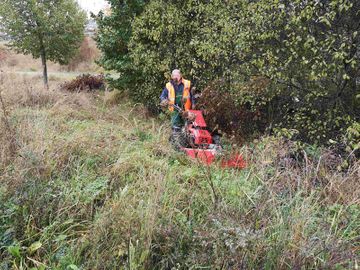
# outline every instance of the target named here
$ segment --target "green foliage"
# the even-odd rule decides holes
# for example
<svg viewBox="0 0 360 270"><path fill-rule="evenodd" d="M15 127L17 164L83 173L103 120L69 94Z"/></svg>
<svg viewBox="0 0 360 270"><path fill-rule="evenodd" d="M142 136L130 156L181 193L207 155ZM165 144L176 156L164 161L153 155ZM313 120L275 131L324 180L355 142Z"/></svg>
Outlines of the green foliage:
<svg viewBox="0 0 360 270"><path fill-rule="evenodd" d="M273 123L277 126L299 130L298 138L308 142L327 143L329 139L339 139L353 120L359 118L359 108L356 104L356 95L359 89L356 80L359 67L359 56L358 51L359 37L355 34L359 26L354 22L358 17L359 3L348 1L335 1L318 4L314 3L307 3L306 8L302 8L302 0L290 5L281 5L275 0L268 7L262 0L253 5L255 14L261 14L267 22L265 31L259 31L265 26L255 20L254 12L248 15L252 19L255 26L254 31L258 31L259 35L253 36L249 43L256 50L251 62L261 74L272 79L275 96L271 101L271 106L274 110ZM278 14L276 20L272 20L274 12Z"/></svg>
<svg viewBox="0 0 360 270"><path fill-rule="evenodd" d="M111 13L106 15L102 12L97 16L95 18L98 24L99 29L96 39L98 47L102 52L101 58L98 62L102 66L108 70L116 71L119 75L118 79L109 78L109 80L112 85L120 90L131 89L135 87L137 81L141 80L141 73L133 67L129 54L128 44L132 33L132 26L131 24L134 17L141 13L145 4L149 1L145 0L106 0L111 6Z"/></svg>
<svg viewBox="0 0 360 270"><path fill-rule="evenodd" d="M11 255L14 260L12 262L13 266L11 266L15 269L18 268L22 269L39 270L45 270L46 266L42 263L38 262L31 258L34 254L37 251L42 247L42 243L38 242L34 242L28 247L22 247L18 244L10 246L7 249L8 253ZM30 267L30 265L34 262L36 262L37 267Z"/></svg>
<svg viewBox="0 0 360 270"><path fill-rule="evenodd" d="M4 0L1 5L1 13L2 19L6 32L11 38L10 46L14 48L19 52L26 54L30 54L35 58L39 58L41 55L42 46L44 46L47 54L47 59L62 64L67 64L69 60L73 57L83 39L83 32L86 19L85 14L79 7L75 1L69 0L54 1L50 0L34 1L16 1Z"/></svg>
<svg viewBox="0 0 360 270"><path fill-rule="evenodd" d="M360 145L360 124L359 122L355 122L350 126L349 126L345 133L344 140L345 145L347 146L346 151L350 153L355 153L359 155Z"/></svg>
<svg viewBox="0 0 360 270"><path fill-rule="evenodd" d="M81 10L76 1L72 0L61 0L57 1L51 0L32 0L28 1L14 0L3 0L0 6L0 15L2 18L2 26L11 39L10 46L18 52L26 54L30 54L35 58L42 58L43 65L46 65L46 60L57 62L61 64L67 64L71 58L75 55L84 37L84 29L86 21L86 14Z"/></svg>
<svg viewBox="0 0 360 270"><path fill-rule="evenodd" d="M137 101L145 102L150 107L158 103L158 99L159 93L164 86L165 82L169 79L168 75L170 70L180 67L186 78L190 73L192 58L192 52L190 45L192 34L191 23L189 25L191 13L186 10L187 1L171 1L167 3L163 1L150 1L142 14L135 19L132 25L133 29L133 33L129 45L131 58L136 69L141 71L143 75L141 84L136 85L136 90L132 94Z"/></svg>
<svg viewBox="0 0 360 270"><path fill-rule="evenodd" d="M131 30L131 35L127 36L127 56L133 71L137 71L141 78L128 86L130 96L152 108L157 102L160 91L173 68L180 68L186 77L194 81L199 89L203 89L214 81L221 81L221 91L230 93L236 102L247 107L251 111L260 111L262 121L267 123L268 130L272 132L272 128L294 130L297 134L296 139L312 143L327 144L330 139L339 140L354 120L358 121L360 113L358 100L359 82L358 83L360 30L358 22L360 5L359 1L342 0L317 2L300 0L291 2L275 0L267 1L205 1L197 0L175 1L153 0L148 3L127 28ZM258 89L253 83L253 78L262 78L270 81ZM100 35L110 32L119 37L119 33L109 30L117 28L111 26L107 31L100 29ZM109 48L116 48L110 41Z"/></svg>

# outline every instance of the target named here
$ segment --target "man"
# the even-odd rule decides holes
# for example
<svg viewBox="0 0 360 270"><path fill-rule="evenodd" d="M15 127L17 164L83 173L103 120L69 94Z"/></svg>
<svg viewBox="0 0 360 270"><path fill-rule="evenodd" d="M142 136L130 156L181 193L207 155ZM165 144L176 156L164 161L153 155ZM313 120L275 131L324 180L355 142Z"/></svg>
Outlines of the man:
<svg viewBox="0 0 360 270"><path fill-rule="evenodd" d="M173 105L177 105L186 111L190 110L192 106L191 93L191 83L189 80L185 80L182 76L180 70L176 69L172 73L171 78L171 82L167 83L160 97L162 106L168 106L171 113L172 118L171 122L173 129L178 129L184 125L184 121L180 113L174 109Z"/></svg>

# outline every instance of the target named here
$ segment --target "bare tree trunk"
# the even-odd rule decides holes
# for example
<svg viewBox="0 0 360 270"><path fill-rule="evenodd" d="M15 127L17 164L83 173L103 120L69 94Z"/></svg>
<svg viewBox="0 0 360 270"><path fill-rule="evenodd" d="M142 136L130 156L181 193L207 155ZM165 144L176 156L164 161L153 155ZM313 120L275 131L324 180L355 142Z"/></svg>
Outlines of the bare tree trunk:
<svg viewBox="0 0 360 270"><path fill-rule="evenodd" d="M47 89L49 89L48 80L47 66L46 59L46 54L44 49L41 54L42 65L43 69L43 76L44 84Z"/></svg>
<svg viewBox="0 0 360 270"><path fill-rule="evenodd" d="M41 46L41 56L43 71L43 76L44 84L47 90L48 88L49 90L48 78L47 65L46 52L45 48L43 44L43 40L41 38L40 42Z"/></svg>

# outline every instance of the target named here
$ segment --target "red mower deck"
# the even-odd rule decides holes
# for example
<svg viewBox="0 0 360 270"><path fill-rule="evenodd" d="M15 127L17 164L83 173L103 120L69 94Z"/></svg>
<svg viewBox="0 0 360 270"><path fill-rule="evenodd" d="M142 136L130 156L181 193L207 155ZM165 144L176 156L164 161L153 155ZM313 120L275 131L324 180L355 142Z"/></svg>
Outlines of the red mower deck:
<svg viewBox="0 0 360 270"><path fill-rule="evenodd" d="M240 154L223 155L223 150L221 146L215 144L212 136L207 129L207 125L204 119L202 111L198 110L191 110L188 112L189 116L186 122L185 129L187 137L189 141L190 148L181 148L189 157L197 160L206 165L211 165L216 161L220 161L221 167L226 168L231 168L242 169L246 167L246 162ZM179 108L175 107L176 110L182 110Z"/></svg>

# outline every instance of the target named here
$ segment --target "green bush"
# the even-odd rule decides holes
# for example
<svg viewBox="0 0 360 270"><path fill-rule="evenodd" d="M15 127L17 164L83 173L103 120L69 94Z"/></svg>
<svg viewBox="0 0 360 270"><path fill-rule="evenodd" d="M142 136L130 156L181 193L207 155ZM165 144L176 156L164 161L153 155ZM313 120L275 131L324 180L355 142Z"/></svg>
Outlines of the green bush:
<svg viewBox="0 0 360 270"><path fill-rule="evenodd" d="M350 125L346 131L344 138L344 143L346 146L346 151L351 154L351 153L355 153L355 155L359 156L360 152L360 123L358 122L354 122L351 126Z"/></svg>
<svg viewBox="0 0 360 270"><path fill-rule="evenodd" d="M357 21L360 5L358 1L340 0L317 3L299 0L294 2L271 0L251 2L245 1L200 1L196 0L176 1L153 0L141 5L142 9L132 13L134 20L126 25L129 34L124 45L127 49L123 53L131 67L130 74L116 67L120 74L119 85L126 79L136 77L127 87L132 98L152 108L156 107L159 95L172 69L179 68L183 71L185 77L191 79L200 89L204 89L214 81L222 81L221 92L228 92L239 103L254 111L261 108L261 117L270 133L274 128L281 129L297 130L297 139L310 143L326 144L331 140L340 140L352 123L360 118L358 92L359 47L360 37ZM254 77L266 78L270 82L260 91L251 83ZM110 32L116 27L110 25L105 29L100 29L100 37ZM106 52L116 46L108 42ZM117 38L121 38L122 30L113 34ZM118 59L108 55L109 63ZM105 41L99 40L100 48L105 45ZM106 19L115 23L113 16ZM118 12L114 6L114 15ZM116 61L119 65L125 61Z"/></svg>
<svg viewBox="0 0 360 270"><path fill-rule="evenodd" d="M129 55L129 51L128 44L132 34L132 21L134 17L140 14L148 0L135 0L131 1L117 0L107 0L111 6L111 14L106 15L102 12L97 16L95 18L98 24L99 29L96 38L97 46L102 52L101 56L98 62L99 64L108 70L115 70L120 75L115 79L109 76L108 80L112 85L122 91L136 88L137 81L141 81L141 72L135 68Z"/></svg>

